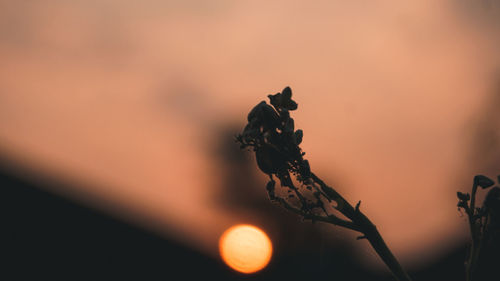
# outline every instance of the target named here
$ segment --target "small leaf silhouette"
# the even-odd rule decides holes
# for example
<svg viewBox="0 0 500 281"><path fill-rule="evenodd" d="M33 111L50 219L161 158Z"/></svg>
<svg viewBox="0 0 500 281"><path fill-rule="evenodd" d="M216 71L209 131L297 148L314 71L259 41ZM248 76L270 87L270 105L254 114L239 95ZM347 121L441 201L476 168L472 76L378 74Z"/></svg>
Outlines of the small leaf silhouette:
<svg viewBox="0 0 500 281"><path fill-rule="evenodd" d="M292 100L292 91L290 87L287 87L283 89L281 99L282 97L282 107L283 107L289 110L296 110L298 106L296 102Z"/></svg>
<svg viewBox="0 0 500 281"><path fill-rule="evenodd" d="M458 199L463 200L461 201L466 201L470 200L470 194L467 193L457 192L457 195Z"/></svg>
<svg viewBox="0 0 500 281"><path fill-rule="evenodd" d="M297 145L301 144L303 137L303 131L299 129L300 130L295 131L294 135L295 139L295 144Z"/></svg>
<svg viewBox="0 0 500 281"><path fill-rule="evenodd" d="M476 175L474 178L474 184L479 186L484 189L485 189L494 185L494 181L489 178L483 175Z"/></svg>
<svg viewBox="0 0 500 281"><path fill-rule="evenodd" d="M270 100L271 105L273 105L278 111L281 107L281 93L277 93L274 95L268 95L268 96Z"/></svg>
<svg viewBox="0 0 500 281"><path fill-rule="evenodd" d="M298 107L297 103L291 99L292 95L292 91L290 87L287 87L283 89L282 93L278 93L274 95L268 95L271 104L279 111L284 110L282 109L291 110L296 110Z"/></svg>
<svg viewBox="0 0 500 281"><path fill-rule="evenodd" d="M459 201L457 205L457 207L466 209L468 207L466 202L464 201Z"/></svg>
<svg viewBox="0 0 500 281"><path fill-rule="evenodd" d="M292 93L291 88L287 86L287 87L284 88L282 92L282 96L284 100L290 100L292 95Z"/></svg>

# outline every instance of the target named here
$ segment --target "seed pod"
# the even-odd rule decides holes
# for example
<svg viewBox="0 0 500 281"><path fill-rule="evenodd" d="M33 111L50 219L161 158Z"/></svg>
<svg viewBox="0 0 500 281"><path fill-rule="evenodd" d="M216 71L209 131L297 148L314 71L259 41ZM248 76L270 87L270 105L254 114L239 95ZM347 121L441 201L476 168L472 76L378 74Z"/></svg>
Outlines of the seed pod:
<svg viewBox="0 0 500 281"><path fill-rule="evenodd" d="M249 113L247 117L248 122L250 122L253 120L259 119L260 117L260 113L262 106L266 104L266 102L264 101L262 101L254 107Z"/></svg>
<svg viewBox="0 0 500 281"><path fill-rule="evenodd" d="M271 130L277 128L280 122L279 117L276 111L269 105L265 103L261 106L260 119L264 128L264 130Z"/></svg>
<svg viewBox="0 0 500 281"><path fill-rule="evenodd" d="M485 189L494 185L494 181L489 178L483 175L476 175L474 178L474 184L481 187L481 188Z"/></svg>
<svg viewBox="0 0 500 281"><path fill-rule="evenodd" d="M286 86L288 87L285 87L282 91L281 95L282 95L283 100L290 100L292 96L292 92L290 87Z"/></svg>
<svg viewBox="0 0 500 281"><path fill-rule="evenodd" d="M283 89L281 96L281 107L282 107L289 110L296 110L297 108L298 107L296 102L292 100L292 91L290 87L287 87Z"/></svg>

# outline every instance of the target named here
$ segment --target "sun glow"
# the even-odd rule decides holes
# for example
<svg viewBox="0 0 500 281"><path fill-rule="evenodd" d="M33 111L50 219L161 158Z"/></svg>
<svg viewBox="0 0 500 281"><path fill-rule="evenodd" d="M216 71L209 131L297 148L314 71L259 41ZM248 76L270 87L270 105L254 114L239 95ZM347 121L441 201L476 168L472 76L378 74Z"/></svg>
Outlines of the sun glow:
<svg viewBox="0 0 500 281"><path fill-rule="evenodd" d="M227 265L237 271L244 273L254 273L264 268L270 261L272 254L272 243L264 231L252 225L241 224L231 227L223 233L219 241L219 248L221 257Z"/></svg>

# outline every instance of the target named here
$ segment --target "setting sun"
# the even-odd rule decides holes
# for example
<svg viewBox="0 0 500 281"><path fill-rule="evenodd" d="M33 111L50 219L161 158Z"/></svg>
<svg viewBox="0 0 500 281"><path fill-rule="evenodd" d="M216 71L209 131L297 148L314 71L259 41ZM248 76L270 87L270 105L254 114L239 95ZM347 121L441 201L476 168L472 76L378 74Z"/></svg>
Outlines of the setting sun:
<svg viewBox="0 0 500 281"><path fill-rule="evenodd" d="M269 262L272 255L272 244L265 232L255 226L249 225L236 225L225 231L222 235L219 242L219 248L221 256L227 265L237 271L244 273L254 273L264 268Z"/></svg>

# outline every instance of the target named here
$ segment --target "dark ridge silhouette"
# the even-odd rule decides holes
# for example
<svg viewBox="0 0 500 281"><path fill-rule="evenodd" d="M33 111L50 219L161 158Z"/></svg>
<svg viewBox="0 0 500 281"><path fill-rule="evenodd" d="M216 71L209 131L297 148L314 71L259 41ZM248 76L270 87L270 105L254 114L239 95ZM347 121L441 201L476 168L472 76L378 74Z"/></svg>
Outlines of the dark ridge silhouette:
<svg viewBox="0 0 500 281"><path fill-rule="evenodd" d="M301 241L296 237L283 243L287 245L276 252L269 266L259 273L251 275L241 275L227 268L220 260L211 258L135 226L133 226L93 209L85 207L74 201L47 191L64 185L32 180L35 178L21 170L13 170L10 162L2 161L0 165L0 201L2 212L0 243L0 258L2 262L0 273L0 280L182 280L205 280L209 278L219 280L361 280L379 281L392 280L388 275L380 276L363 269L352 255L348 246L341 247L318 243L316 235L309 237L315 241L306 241L306 235ZM447 255L431 266L412 272L413 280L437 281L450 280L459 281L465 252L461 249ZM288 226L293 215L288 214L276 206L275 210L282 213L281 217L289 216ZM311 225L295 220L294 224Z"/></svg>
<svg viewBox="0 0 500 281"><path fill-rule="evenodd" d="M221 280L233 280L220 262L136 227L110 217L99 212L45 191L41 188L47 185L26 181L0 168L0 194L2 210L1 241L0 254L2 262L0 273L0 280L199 280L209 276L217 276Z"/></svg>

